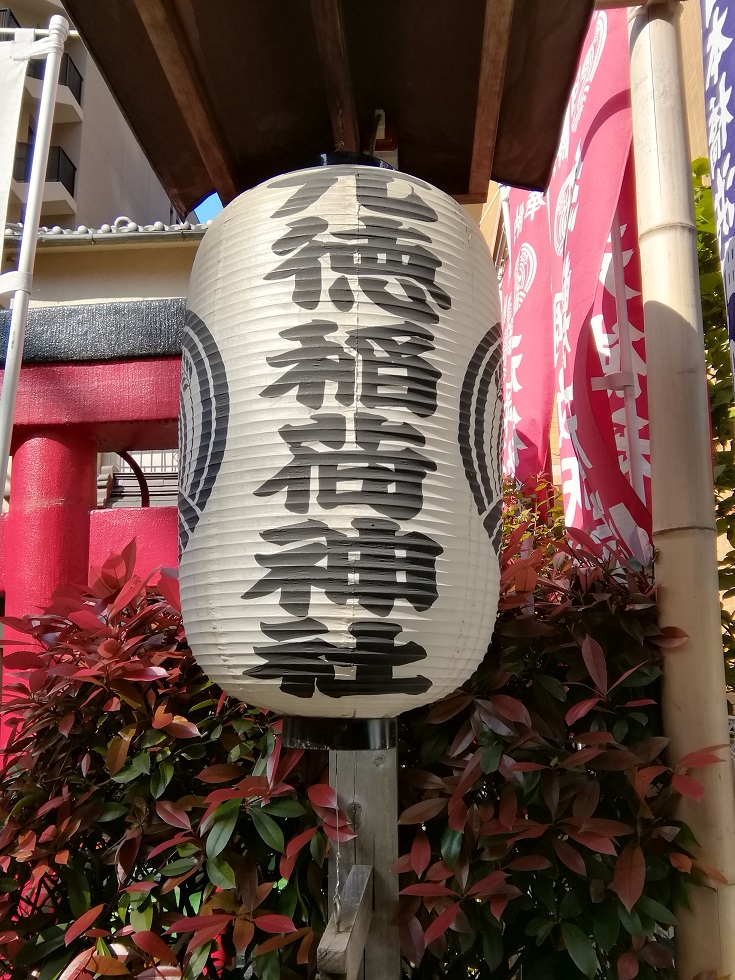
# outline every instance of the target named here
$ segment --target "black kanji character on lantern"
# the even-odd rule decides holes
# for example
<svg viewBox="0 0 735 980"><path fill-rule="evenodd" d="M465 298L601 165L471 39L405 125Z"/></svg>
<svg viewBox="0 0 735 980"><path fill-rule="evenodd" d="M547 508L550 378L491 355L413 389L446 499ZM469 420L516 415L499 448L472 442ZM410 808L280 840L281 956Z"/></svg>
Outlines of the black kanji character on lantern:
<svg viewBox="0 0 735 980"><path fill-rule="evenodd" d="M282 549L273 553L255 555L256 562L268 572L241 597L246 600L280 593L279 605L291 615L303 619L309 615L312 589L320 589L333 603L345 605L352 600L376 615L386 616L391 613L396 600L405 599L418 611L428 610L437 599L436 560L443 550L432 538L419 532L399 533L399 524L383 519L356 518L351 522L358 535L352 536L330 528L321 521L312 520L260 533L263 540Z"/></svg>
<svg viewBox="0 0 735 980"><path fill-rule="evenodd" d="M372 167L369 172L354 172L357 204L367 209L404 219L411 219L426 222L436 222L438 218L436 211L421 198L416 189L416 184L430 191L430 185L418 181L414 178L407 197L390 196L387 189L406 179L399 178L389 170ZM331 168L326 168L318 173L300 171L271 181L268 185L268 189L279 189L285 187L294 187L297 191L271 216L276 219L305 211L337 183L340 175Z"/></svg>
<svg viewBox="0 0 735 980"><path fill-rule="evenodd" d="M435 349L434 336L426 327L405 321L397 324L380 324L370 323L348 331L346 346L354 350L361 360L360 402L368 408L395 406L406 408L419 417L426 418L435 413L437 408L437 383L442 374L423 355Z"/></svg>
<svg viewBox="0 0 735 980"><path fill-rule="evenodd" d="M423 507L423 482L427 473L438 469L435 461L409 447L380 449L381 442L386 441L425 445L425 438L419 430L406 422L391 422L380 415L357 412L354 421L354 446L343 448L347 440L346 420L341 415L313 415L309 424L284 426L278 431L291 450L292 459L254 491L256 496L267 497L285 490L285 508L292 513L308 514L311 501L313 473L316 481L316 502L324 509L356 504L367 504L379 513L399 519L408 519L417 515ZM328 451L317 448L313 444L328 446Z"/></svg>
<svg viewBox="0 0 735 980"><path fill-rule="evenodd" d="M322 297L322 259L328 259L331 269L338 275L328 290L330 298L339 311L351 310L355 300L349 277L356 278L365 295L378 307L390 313L426 323L438 323L439 315L430 300L441 310L451 309L451 298L436 282L436 272L443 262L423 243L432 244L430 236L390 218L371 216L360 219L358 228L334 233L327 238L328 222L316 216L295 219L288 223L289 232L272 245L275 254L287 256L284 262L265 276L266 280L294 279L293 303L305 309L315 310Z"/></svg>
<svg viewBox="0 0 735 980"><path fill-rule="evenodd" d="M395 640L402 628L395 623L358 620L348 626L352 641L345 644L331 643L322 637L301 638L298 629L295 634L298 638L282 638L288 625L261 623L261 631L278 642L254 647L254 652L266 662L243 672L262 679L281 679L281 690L298 697L312 697L316 691L331 697L354 696L377 696L394 693L419 695L431 688L431 681L424 676L394 677L394 667L417 662L427 658L425 649L413 641L396 645ZM313 632L324 633L323 628Z"/></svg>
<svg viewBox="0 0 735 980"><path fill-rule="evenodd" d="M271 367L287 369L281 377L259 393L261 397L276 398L293 389L297 389L296 400L310 409L321 408L325 395L325 388L328 383L336 385L336 401L343 405L353 405L355 396L355 358L339 343L327 339L327 335L338 330L337 324L332 321L314 320L306 323L287 328L280 332L280 337L297 342L300 346L294 350L267 357L267 362Z"/></svg>

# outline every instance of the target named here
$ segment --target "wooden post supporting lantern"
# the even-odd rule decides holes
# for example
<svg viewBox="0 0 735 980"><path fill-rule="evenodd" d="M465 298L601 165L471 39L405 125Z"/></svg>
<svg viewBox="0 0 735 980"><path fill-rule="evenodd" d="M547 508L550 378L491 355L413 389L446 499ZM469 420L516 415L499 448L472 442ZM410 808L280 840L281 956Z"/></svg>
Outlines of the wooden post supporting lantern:
<svg viewBox="0 0 735 980"><path fill-rule="evenodd" d="M630 11L631 84L639 230L648 371L653 507L653 541L659 553L656 568L662 625L681 626L690 637L686 645L666 656L663 692L664 719L672 760L701 747L729 744L719 603L708 408L690 166L678 38L678 4L662 3ZM707 790L700 804L683 799L681 813L700 844L702 858L725 875L728 884L718 891L693 890L691 911L681 910L677 935L677 971L680 978L735 976L735 803L730 755L723 751L724 761L697 774Z"/></svg>
<svg viewBox="0 0 735 980"><path fill-rule="evenodd" d="M267 182L241 195L218 216L200 247L192 274L183 352L180 429L180 578L183 614L191 649L206 672L231 695L284 714L284 739L291 745L332 749L332 776L346 811L361 808L358 849L338 866L343 908L328 930L321 952L321 970L328 976L356 977L370 921L361 911L367 896L376 903L372 930L389 957L370 967L369 978L398 979L401 961L387 915L396 888L389 871L397 846L395 719L401 712L438 700L456 689L480 664L492 633L497 607L502 496L499 454L501 431L501 350L497 277L481 232L455 201L422 180L378 166L334 165L299 171Z"/></svg>

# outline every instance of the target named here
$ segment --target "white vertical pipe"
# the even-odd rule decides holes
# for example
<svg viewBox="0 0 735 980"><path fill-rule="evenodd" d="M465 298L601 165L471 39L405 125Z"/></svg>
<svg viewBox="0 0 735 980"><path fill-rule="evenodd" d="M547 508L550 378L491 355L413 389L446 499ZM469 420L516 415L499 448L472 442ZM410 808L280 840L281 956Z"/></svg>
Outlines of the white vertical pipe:
<svg viewBox="0 0 735 980"><path fill-rule="evenodd" d="M631 326L628 315L624 262L619 217L616 209L611 232L612 264L619 340L620 364L620 371L631 378L631 383L623 387L624 408L630 479L631 485L640 499L645 502L643 467L636 401L631 333Z"/></svg>
<svg viewBox="0 0 735 980"><path fill-rule="evenodd" d="M13 422L31 291L30 284L33 271L53 122L60 66L65 43L69 32L69 22L63 17L58 15L51 18L48 35L49 51L46 62L21 245L19 258L18 273L26 278L26 284L15 293L0 400L0 489L5 487L11 443Z"/></svg>
<svg viewBox="0 0 735 980"><path fill-rule="evenodd" d="M721 630L709 419L690 162L680 59L677 3L635 8L629 16L634 147L648 373L652 478L653 542L659 554L656 567L661 624L680 626L690 637L683 646L665 656L663 692L664 723L672 762L693 749L729 743ZM702 860L718 868L728 882L720 890L692 889L690 910L678 911L676 972L684 980L700 975L735 976L735 804L730 756L723 750L724 762L695 773L706 789L701 804L683 798L678 815L694 830Z"/></svg>

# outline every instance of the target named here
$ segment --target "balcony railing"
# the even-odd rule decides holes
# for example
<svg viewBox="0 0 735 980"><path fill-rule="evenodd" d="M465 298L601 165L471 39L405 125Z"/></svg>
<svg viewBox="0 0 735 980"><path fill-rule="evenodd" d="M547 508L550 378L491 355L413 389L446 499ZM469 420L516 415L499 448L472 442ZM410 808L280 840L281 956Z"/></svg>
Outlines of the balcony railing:
<svg viewBox="0 0 735 980"><path fill-rule="evenodd" d="M73 199L75 190L76 167L65 152L60 146L50 146L46 178L46 182L61 182ZM20 183L29 183L32 161L33 146L29 143L21 143L17 146L14 165L13 178Z"/></svg>
<svg viewBox="0 0 735 980"><path fill-rule="evenodd" d="M20 25L10 9L8 8L0 8L0 28L9 29L19 29Z"/></svg>
<svg viewBox="0 0 735 980"><path fill-rule="evenodd" d="M79 105L81 105L82 96L83 78L75 63L68 53L64 53L62 58L59 79L59 83L68 87ZM28 74L36 78L42 78L44 73L46 61L42 60L31 60L28 70Z"/></svg>

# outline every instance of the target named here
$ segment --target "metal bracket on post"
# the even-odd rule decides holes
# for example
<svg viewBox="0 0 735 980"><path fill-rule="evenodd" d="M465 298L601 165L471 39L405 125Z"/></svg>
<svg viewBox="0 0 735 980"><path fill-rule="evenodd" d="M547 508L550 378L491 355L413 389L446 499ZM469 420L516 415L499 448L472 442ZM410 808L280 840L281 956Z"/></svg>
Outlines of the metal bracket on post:
<svg viewBox="0 0 735 980"><path fill-rule="evenodd" d="M366 865L353 865L340 896L340 914L338 923L336 913L330 918L317 950L317 966L322 980L357 980L363 963L363 956L373 913L373 868Z"/></svg>

